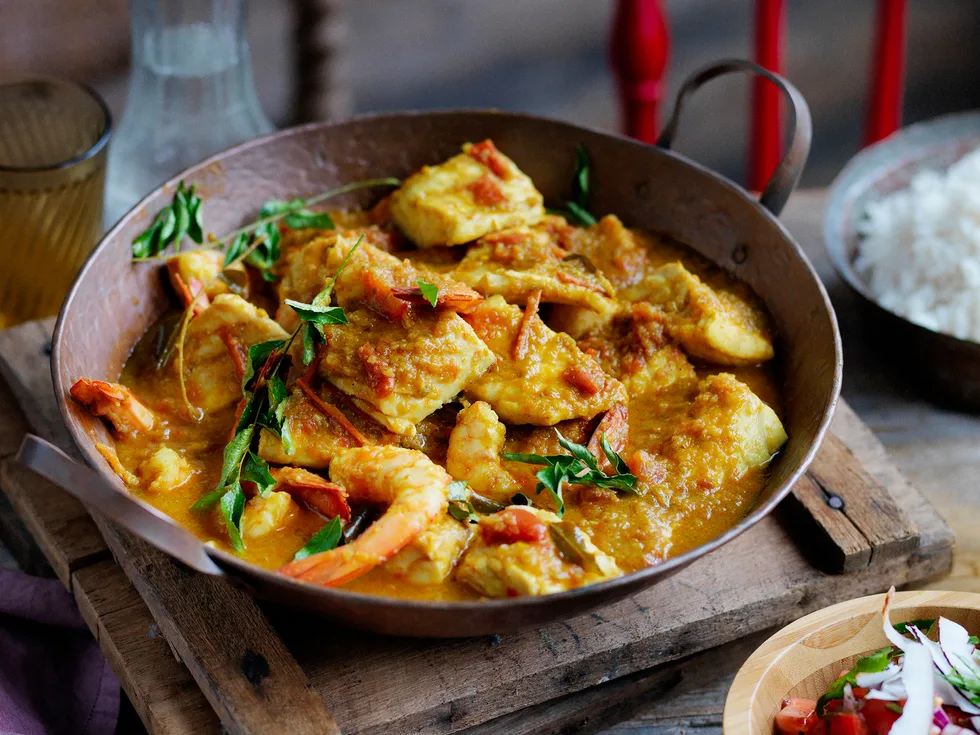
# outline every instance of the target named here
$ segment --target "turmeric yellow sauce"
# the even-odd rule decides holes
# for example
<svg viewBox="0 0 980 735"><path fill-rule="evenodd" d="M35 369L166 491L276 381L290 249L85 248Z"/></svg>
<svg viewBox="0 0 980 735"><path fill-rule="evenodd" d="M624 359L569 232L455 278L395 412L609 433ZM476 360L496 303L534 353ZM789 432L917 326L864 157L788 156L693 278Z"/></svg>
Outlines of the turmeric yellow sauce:
<svg viewBox="0 0 980 735"><path fill-rule="evenodd" d="M455 479L504 508L519 491L532 500L534 514L498 523L492 512L477 512L470 523L445 516L399 542L388 563L370 563L342 587L364 593L422 600L456 600L553 592L641 569L710 541L740 521L760 494L771 457L783 443L779 382L771 363L772 337L767 315L753 292L680 243L661 236L625 228L614 216L584 228L551 215L471 234L468 222L423 221L432 198L411 198L413 188L428 186L424 169L372 212L331 212L338 230L283 230L283 255L271 286L248 274L247 301L266 307L289 334L299 321L282 299L308 302L336 272L336 261L362 233L366 237L333 295L352 322L326 328L326 355L306 377L320 401L299 390L300 356L296 350L286 415L296 448L289 454L274 435L264 435L252 448L273 467L294 465L336 482L330 460L360 443L419 450ZM191 508L219 483L224 449L233 435L241 379L232 350L257 325L273 333L280 329L261 311L231 321L220 339L194 331L209 312L192 317L184 351L184 383L193 412L183 400L175 356L162 366L157 361L181 314L176 309L144 336L119 379L154 417L152 429L117 429L114 450L133 491L205 541L234 554L219 510ZM558 434L595 450L599 436L608 437L636 480L635 493L588 485L564 485L565 514L558 523L555 498L537 490L539 465L500 458L503 453L561 455ZM282 497L282 508L258 512L259 497L249 501L242 524L242 559L271 570L285 566L324 525L326 517L298 497ZM464 177L473 166L489 168L467 192L474 205L519 214L527 204L512 204L520 173L504 155L494 161L470 151L446 173ZM571 551L555 536L545 536L533 523L553 524L582 536ZM420 279L438 286L441 300L435 309L411 289ZM353 511L366 505L351 479L346 490ZM210 292L209 309L226 308L229 299ZM340 425L316 406L325 402L342 415ZM417 247L431 240L449 244L462 237L470 245ZM477 436L504 436L502 446ZM164 446L180 456L168 464ZM437 388L445 394L425 408Z"/></svg>

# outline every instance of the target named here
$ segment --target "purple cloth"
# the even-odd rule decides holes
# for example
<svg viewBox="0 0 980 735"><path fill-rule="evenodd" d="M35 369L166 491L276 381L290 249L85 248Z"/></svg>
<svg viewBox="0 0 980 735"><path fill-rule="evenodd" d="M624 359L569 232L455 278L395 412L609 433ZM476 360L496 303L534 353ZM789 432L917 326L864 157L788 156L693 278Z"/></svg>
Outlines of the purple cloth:
<svg viewBox="0 0 980 735"><path fill-rule="evenodd" d="M39 578L0 568L0 735L53 735L63 733L86 735L113 735L118 717L120 695L119 684L89 632L71 597L59 581Z"/></svg>

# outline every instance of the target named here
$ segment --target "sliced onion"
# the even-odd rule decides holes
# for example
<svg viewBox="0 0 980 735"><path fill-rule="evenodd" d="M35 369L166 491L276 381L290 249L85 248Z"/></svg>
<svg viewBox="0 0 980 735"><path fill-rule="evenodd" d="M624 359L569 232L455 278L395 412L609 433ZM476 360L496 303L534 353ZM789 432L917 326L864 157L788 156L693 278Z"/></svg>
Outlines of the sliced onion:
<svg viewBox="0 0 980 735"><path fill-rule="evenodd" d="M889 642L893 645L903 651L915 644L897 631L892 624L890 620L890 609L896 592L894 586L887 591L882 611L884 633Z"/></svg>
<svg viewBox="0 0 980 735"><path fill-rule="evenodd" d="M940 617L939 622L939 645L933 644L939 651L939 659L934 649L930 649L937 667L947 676L955 667L961 670L968 666L974 675L980 675L980 671L973 663L975 647L969 643L969 633L961 626L953 621ZM944 701L955 705L965 713L971 715L980 715L980 707L972 703L961 691L942 679L937 688L941 689Z"/></svg>
<svg viewBox="0 0 980 735"><path fill-rule="evenodd" d="M933 661L929 652L923 645L904 639L905 653L902 671L902 678L908 696L901 715L894 723L888 735L921 735L928 732L933 723L934 712ZM886 626L891 627L886 614L885 620ZM894 592L892 588L888 597ZM888 605L887 597L885 611Z"/></svg>
<svg viewBox="0 0 980 735"><path fill-rule="evenodd" d="M971 724L975 731L980 732L980 717L975 716L970 718Z"/></svg>
<svg viewBox="0 0 980 735"><path fill-rule="evenodd" d="M949 723L941 731L941 735L973 735L972 731L966 728Z"/></svg>
<svg viewBox="0 0 980 735"><path fill-rule="evenodd" d="M867 673L861 673L856 675L857 686L871 689L878 687L893 678L898 678L900 675L900 667L894 663L889 663L888 667L881 672Z"/></svg>
<svg viewBox="0 0 980 735"><path fill-rule="evenodd" d="M844 685L843 692L843 711L846 713L856 713L858 709L858 703L853 693L852 686L848 683Z"/></svg>

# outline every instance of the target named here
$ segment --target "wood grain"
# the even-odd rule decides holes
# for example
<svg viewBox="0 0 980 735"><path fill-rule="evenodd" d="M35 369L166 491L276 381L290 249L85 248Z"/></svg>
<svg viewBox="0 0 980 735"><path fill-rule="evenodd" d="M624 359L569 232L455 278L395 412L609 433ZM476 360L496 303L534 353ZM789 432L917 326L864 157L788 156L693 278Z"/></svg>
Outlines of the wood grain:
<svg viewBox="0 0 980 735"><path fill-rule="evenodd" d="M883 559L905 555L917 547L918 530L903 511L895 502L883 485L879 483L856 461L850 449L837 437L830 435L824 442L807 473L823 490L825 494L839 496L843 502L842 513L867 540L871 550L870 563L877 563Z"/></svg>
<svg viewBox="0 0 980 735"><path fill-rule="evenodd" d="M118 564L111 560L105 560L74 572L71 589L82 614L99 643L106 658L119 677L121 685L149 732L159 735L206 734L221 732L219 720L186 668L175 655L153 619L146 605Z"/></svg>
<svg viewBox="0 0 980 735"><path fill-rule="evenodd" d="M872 558L872 547L869 541L841 511L830 506L826 490L807 474L796 483L783 509L787 514L791 514L794 524L810 539L812 555L815 565L833 572L852 572L869 565Z"/></svg>
<svg viewBox="0 0 980 735"><path fill-rule="evenodd" d="M889 645L883 631L881 612L884 594L848 601L813 613L777 632L753 653L737 673L727 697L723 725L725 735L772 735L775 716L783 699L788 696L819 697L838 676L841 670L849 668L858 656ZM961 592L916 591L897 594L889 617L893 623L918 619L948 618L973 631L980 629L980 594Z"/></svg>

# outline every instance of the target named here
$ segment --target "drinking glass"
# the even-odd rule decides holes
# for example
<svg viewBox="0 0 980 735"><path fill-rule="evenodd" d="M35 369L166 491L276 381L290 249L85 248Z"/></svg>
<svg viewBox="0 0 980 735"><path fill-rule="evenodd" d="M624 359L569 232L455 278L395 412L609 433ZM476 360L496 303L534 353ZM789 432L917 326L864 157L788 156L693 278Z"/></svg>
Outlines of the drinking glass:
<svg viewBox="0 0 980 735"><path fill-rule="evenodd" d="M102 100L89 88L69 81L45 77L15 79L0 84L0 328L56 314L79 267L95 245L101 232L106 153L111 127L110 113Z"/></svg>

